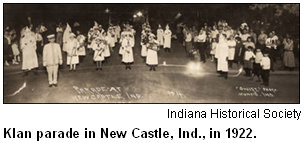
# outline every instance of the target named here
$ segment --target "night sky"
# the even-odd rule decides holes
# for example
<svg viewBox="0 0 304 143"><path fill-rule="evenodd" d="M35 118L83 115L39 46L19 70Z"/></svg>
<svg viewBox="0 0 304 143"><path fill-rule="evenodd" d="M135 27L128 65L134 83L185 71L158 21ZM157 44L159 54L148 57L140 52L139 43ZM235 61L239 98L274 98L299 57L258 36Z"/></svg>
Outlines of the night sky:
<svg viewBox="0 0 304 143"><path fill-rule="evenodd" d="M273 13L269 13L269 9L261 11L254 11L249 9L251 4L4 4L4 26L8 25L17 29L20 29L26 25L28 25L27 17L31 16L34 27L42 22L44 22L47 27L55 27L60 22L64 23L67 22L71 24L77 21L83 26L85 26L85 30L93 26L93 21L96 21L101 24L107 26L110 14L113 24L125 22L132 22L133 18L133 15L140 11L143 12L145 17L149 16L149 21L152 28L157 27L158 24L164 25L169 24L172 28L176 27L177 22L182 21L190 27L194 26L199 27L206 23L210 26L215 22L222 20L226 20L232 28L237 28L241 23L245 21L252 27L251 25L253 21L264 21L274 17ZM281 30L276 30L279 32L287 30L298 35L298 28L299 20L295 17L291 15L281 16L277 21L284 22L279 26L274 23L269 30L281 28ZM174 17L180 12L183 15L176 21ZM110 10L111 14L104 12L107 8ZM289 29L286 29L286 24L288 24ZM272 22L276 21L273 18Z"/></svg>
<svg viewBox="0 0 304 143"><path fill-rule="evenodd" d="M248 9L249 5L231 4L4 4L4 16L5 22L15 21L15 20L19 21L25 20L26 22L26 17L29 16L39 21L71 21L96 20L103 21L103 19L107 19L108 15L105 11L108 8L111 12L111 14L113 21L124 21L132 19L133 15L139 11L148 11L149 16L152 20L157 18L157 20L162 19L168 20L173 18L180 11L185 17L192 18L197 18L198 10L200 13L200 17L206 19L211 19L228 18L227 14L231 14L237 10L243 10Z"/></svg>

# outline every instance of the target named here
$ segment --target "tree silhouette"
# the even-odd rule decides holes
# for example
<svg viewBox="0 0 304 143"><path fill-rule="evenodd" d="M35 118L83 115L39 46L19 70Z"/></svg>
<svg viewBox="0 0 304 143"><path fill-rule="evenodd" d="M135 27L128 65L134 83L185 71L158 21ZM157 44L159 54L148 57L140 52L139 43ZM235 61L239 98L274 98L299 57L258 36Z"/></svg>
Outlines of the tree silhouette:
<svg viewBox="0 0 304 143"><path fill-rule="evenodd" d="M299 16L300 9L300 5L298 4L252 4L250 7L251 10L257 10L255 9L262 10L266 8L271 8L271 7L275 9L275 11L274 16L278 17L282 15L284 13L282 12L287 12L291 14L294 14L295 16Z"/></svg>

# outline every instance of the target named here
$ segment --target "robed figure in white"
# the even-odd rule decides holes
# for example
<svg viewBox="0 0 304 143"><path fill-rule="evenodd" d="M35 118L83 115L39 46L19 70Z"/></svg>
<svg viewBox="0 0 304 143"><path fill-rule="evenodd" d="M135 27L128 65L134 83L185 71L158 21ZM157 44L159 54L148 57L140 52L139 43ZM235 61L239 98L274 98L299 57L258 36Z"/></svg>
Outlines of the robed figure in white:
<svg viewBox="0 0 304 143"><path fill-rule="evenodd" d="M23 60L22 61L22 70L28 70L26 71L36 68L38 68L38 61L37 57L36 50L37 49L35 37L32 34L31 30L27 27L24 33L24 37L21 40L21 47Z"/></svg>
<svg viewBox="0 0 304 143"><path fill-rule="evenodd" d="M106 34L108 33L104 32L101 37L101 39L104 43L105 44L104 51L103 53L105 58L110 57L111 53L110 55L110 47L109 43L110 41L110 37Z"/></svg>
<svg viewBox="0 0 304 143"><path fill-rule="evenodd" d="M73 34L70 34L70 38L67 43L67 65L74 64L78 64L79 62L78 52L77 50L79 46L79 44L76 38L75 39L75 34L71 33Z"/></svg>
<svg viewBox="0 0 304 143"><path fill-rule="evenodd" d="M170 30L168 25L167 24L166 29L164 33L164 48L167 48L170 52L171 44L171 37L172 33L171 30Z"/></svg>
<svg viewBox="0 0 304 143"><path fill-rule="evenodd" d="M93 59L96 63L96 70L102 70L101 65L102 65L102 61L106 60L105 59L104 55L104 51L107 45L105 41L104 41L99 37L98 36L95 40L94 45L92 45L92 49L94 50L94 54Z"/></svg>
<svg viewBox="0 0 304 143"><path fill-rule="evenodd" d="M161 26L160 24L159 27L157 30L157 40L160 46L163 46L164 44L164 31Z"/></svg>
<svg viewBox="0 0 304 143"><path fill-rule="evenodd" d="M221 72L221 75L219 76L225 76L223 77L227 78L228 70L228 61L229 51L229 47L227 43L226 35L222 33L220 33L217 35L218 43L216 46L215 58L217 58L217 71Z"/></svg>
<svg viewBox="0 0 304 143"><path fill-rule="evenodd" d="M134 35L130 34L126 36L122 42L122 46L124 50L123 51L122 58L122 62L126 64L126 69L131 69L130 65L133 61L134 62L133 50L134 44L133 36Z"/></svg>
<svg viewBox="0 0 304 143"><path fill-rule="evenodd" d="M70 38L70 34L72 33L72 30L70 26L69 25L68 23L66 27L66 28L63 34L63 51L65 51L66 53L67 49L67 42L68 42Z"/></svg>

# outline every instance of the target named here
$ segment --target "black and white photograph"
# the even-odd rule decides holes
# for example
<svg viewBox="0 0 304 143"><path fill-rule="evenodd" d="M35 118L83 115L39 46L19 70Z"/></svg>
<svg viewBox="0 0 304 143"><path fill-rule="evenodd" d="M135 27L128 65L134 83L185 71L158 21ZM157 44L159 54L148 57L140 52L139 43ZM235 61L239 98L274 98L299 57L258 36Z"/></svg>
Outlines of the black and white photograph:
<svg viewBox="0 0 304 143"><path fill-rule="evenodd" d="M242 4L234 3L226 4L222 3L212 4L199 3L195 4L134 4L128 3L104 4L100 3L96 4L60 4L50 3L14 4L4 3L3 8L3 104L18 103L131 103L278 103L300 103L300 3L289 4L285 3Z"/></svg>

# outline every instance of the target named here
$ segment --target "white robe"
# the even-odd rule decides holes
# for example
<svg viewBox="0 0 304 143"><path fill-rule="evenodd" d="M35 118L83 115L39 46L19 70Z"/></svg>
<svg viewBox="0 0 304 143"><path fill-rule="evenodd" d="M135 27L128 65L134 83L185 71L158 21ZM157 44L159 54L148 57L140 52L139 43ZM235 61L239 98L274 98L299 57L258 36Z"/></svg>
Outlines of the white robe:
<svg viewBox="0 0 304 143"><path fill-rule="evenodd" d="M133 51L132 47L134 46L134 43L132 39L125 39L124 41L123 39L122 45L124 49L122 55L122 62L127 63L132 63L134 60Z"/></svg>
<svg viewBox="0 0 304 143"><path fill-rule="evenodd" d="M21 47L23 60L22 61L22 70L30 70L38 67L38 61L36 51L37 48L35 38L33 36L29 36L21 39Z"/></svg>
<svg viewBox="0 0 304 143"><path fill-rule="evenodd" d="M151 65L157 65L158 63L158 58L157 51L153 50L148 48L147 53L147 55L146 64ZM155 45L156 47L153 48L157 48L157 46L158 45ZM146 45L149 46L149 44Z"/></svg>
<svg viewBox="0 0 304 143"><path fill-rule="evenodd" d="M67 49L67 42L68 42L70 38L71 28L68 26L67 26L63 34L63 51L65 51L66 53Z"/></svg>
<svg viewBox="0 0 304 143"><path fill-rule="evenodd" d="M159 43L159 45L163 45L164 43L164 33L163 29L158 29L157 32L157 40Z"/></svg>
<svg viewBox="0 0 304 143"><path fill-rule="evenodd" d="M219 71L228 72L228 64L227 57L228 59L229 48L227 42L226 42L224 37L220 36L219 41L218 45L217 43L216 52L216 56L214 57L216 57L218 62L217 66L217 70Z"/></svg>
<svg viewBox="0 0 304 143"><path fill-rule="evenodd" d="M79 47L78 46L77 52L79 56L85 56L86 55L85 42L85 37L83 35L79 35L77 38L78 43Z"/></svg>
<svg viewBox="0 0 304 143"><path fill-rule="evenodd" d="M229 48L229 51L228 56L229 54L228 59L230 60L234 60L235 52L236 42L234 39L233 41L229 40L227 43Z"/></svg>
<svg viewBox="0 0 304 143"><path fill-rule="evenodd" d="M102 43L98 44L96 42L93 46L92 44L92 49L94 50L94 54L93 59L95 61L104 61L104 50L106 46L106 45Z"/></svg>
<svg viewBox="0 0 304 143"><path fill-rule="evenodd" d="M141 55L142 57L146 57L147 55L147 46L145 44L141 43L142 48L141 49Z"/></svg>
<svg viewBox="0 0 304 143"><path fill-rule="evenodd" d="M171 48L171 37L172 33L171 30L165 30L164 41L164 48Z"/></svg>
<svg viewBox="0 0 304 143"><path fill-rule="evenodd" d="M77 47L79 47L79 45L77 39L73 39L73 40L70 39L67 43L66 47L67 47L66 51L68 55L67 58L67 65L74 64L78 64L79 62L79 58L78 54Z"/></svg>

